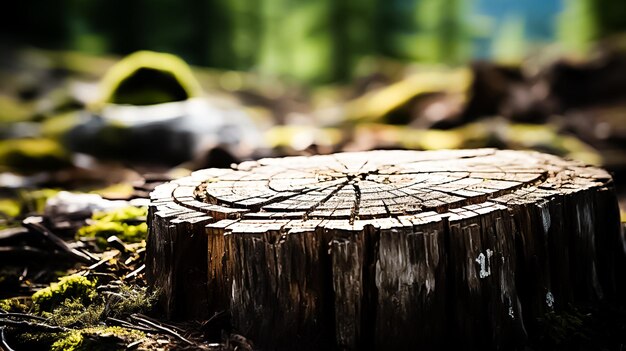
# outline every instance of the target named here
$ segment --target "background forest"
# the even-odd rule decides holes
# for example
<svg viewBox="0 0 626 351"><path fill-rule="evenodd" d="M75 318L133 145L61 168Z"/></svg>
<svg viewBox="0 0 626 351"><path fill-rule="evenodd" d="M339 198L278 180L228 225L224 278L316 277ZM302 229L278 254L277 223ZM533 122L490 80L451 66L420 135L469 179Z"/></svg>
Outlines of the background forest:
<svg viewBox="0 0 626 351"><path fill-rule="evenodd" d="M53 0L19 2L11 15L18 27L3 21L1 33L5 41L52 49L73 50L95 54L127 54L139 50L152 50L174 53L193 64L233 70L253 70L265 74L316 83L346 80L368 71L364 58L385 57L410 62L461 64L471 59L488 58L500 61L518 61L541 48L563 53L588 53L593 42L626 30L626 8L620 1L602 0L391 0L190 0L179 1L159 0L116 0L110 1Z"/></svg>

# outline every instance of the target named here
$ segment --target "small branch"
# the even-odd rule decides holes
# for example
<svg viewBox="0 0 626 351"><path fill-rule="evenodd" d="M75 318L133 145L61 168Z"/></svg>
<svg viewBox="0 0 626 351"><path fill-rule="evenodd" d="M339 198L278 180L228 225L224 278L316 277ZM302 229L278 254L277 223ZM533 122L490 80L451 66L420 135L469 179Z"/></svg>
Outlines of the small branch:
<svg viewBox="0 0 626 351"><path fill-rule="evenodd" d="M0 244L5 245L10 244L24 240L30 236L32 236L26 228L20 227L15 228L9 228L0 230Z"/></svg>
<svg viewBox="0 0 626 351"><path fill-rule="evenodd" d="M128 279L134 277L140 273L145 269L145 264L142 264L139 268L135 269L135 270L124 277L124 279Z"/></svg>
<svg viewBox="0 0 626 351"><path fill-rule="evenodd" d="M141 344L144 342L145 338L144 338L131 343L127 345L126 349L128 350L132 350L136 348Z"/></svg>
<svg viewBox="0 0 626 351"><path fill-rule="evenodd" d="M95 269L107 262L111 259L119 255L120 254L119 250L118 252L114 252L113 254L108 254L106 253L104 254L102 259L101 259L96 263L88 267L87 270L91 270L90 271Z"/></svg>
<svg viewBox="0 0 626 351"><path fill-rule="evenodd" d="M36 330L40 330L42 331L55 333L62 332L66 332L70 330L66 328L58 326L54 326L42 323L22 321L17 321L9 319L0 318L0 326L9 326L21 328L30 328Z"/></svg>
<svg viewBox="0 0 626 351"><path fill-rule="evenodd" d="M174 330L163 326L156 322L149 320L148 317L141 315L134 314L129 317L136 321L154 328L166 334L174 337L190 345L195 345L195 343L187 339Z"/></svg>
<svg viewBox="0 0 626 351"><path fill-rule="evenodd" d="M159 325L164 326L171 329L176 331L183 334L184 330L173 325L164 323L153 318L140 313L137 313L133 315L135 315L146 320L150 321Z"/></svg>
<svg viewBox="0 0 626 351"><path fill-rule="evenodd" d="M149 328L136 325L123 320L112 317L108 317L106 322L112 322L112 324L118 325L124 327L124 328L133 329L148 333L159 333L159 330L158 330L154 328Z"/></svg>
<svg viewBox="0 0 626 351"><path fill-rule="evenodd" d="M22 313L1 312L0 313L1 317L9 317L27 319L32 319L42 321L47 321L47 319L46 318L35 315L23 313Z"/></svg>
<svg viewBox="0 0 626 351"><path fill-rule="evenodd" d="M77 250L72 248L63 240L53 233L47 228L42 224L43 218L36 216L32 216L23 220L22 223L24 226L36 232L41 234L44 238L62 251L66 253L70 256L79 261L85 263L91 263L94 261L93 258Z"/></svg>
<svg viewBox="0 0 626 351"><path fill-rule="evenodd" d="M14 349L9 346L6 340L5 330L5 326L1 326L3 327L0 327L0 339L1 345L0 343L1 348L5 351L15 351Z"/></svg>

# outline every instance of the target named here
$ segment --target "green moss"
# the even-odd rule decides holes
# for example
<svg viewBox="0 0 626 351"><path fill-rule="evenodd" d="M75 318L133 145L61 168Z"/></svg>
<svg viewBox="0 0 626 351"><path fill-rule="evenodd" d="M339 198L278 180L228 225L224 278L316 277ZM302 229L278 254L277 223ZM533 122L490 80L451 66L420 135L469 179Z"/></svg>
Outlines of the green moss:
<svg viewBox="0 0 626 351"><path fill-rule="evenodd" d="M140 51L126 57L111 68L102 80L102 86L103 96L100 104L108 103L121 104L146 105L182 100L200 95L200 86L188 65L178 57L170 54L145 51Z"/></svg>
<svg viewBox="0 0 626 351"><path fill-rule="evenodd" d="M8 199L4 198L6 199L0 199L0 215L3 214L10 217L16 217L20 214L21 210L21 208L20 204L17 200L13 199Z"/></svg>
<svg viewBox="0 0 626 351"><path fill-rule="evenodd" d="M55 341L51 346L50 351L73 351L78 350L83 343L83 337L81 331L72 331L67 333L61 338Z"/></svg>
<svg viewBox="0 0 626 351"><path fill-rule="evenodd" d="M137 330L125 328L117 326L110 326L108 327L96 327L86 328L81 330L83 333L88 334L103 336L112 336L128 342L133 342L145 337L145 333Z"/></svg>
<svg viewBox="0 0 626 351"><path fill-rule="evenodd" d="M133 243L140 242L146 238L148 229L146 223L142 223L138 225L131 225L123 223L99 221L91 225L81 228L78 232L78 237L92 237L96 239L96 242L99 247L104 248L108 246L107 239L114 235L119 237L123 242Z"/></svg>
<svg viewBox="0 0 626 351"><path fill-rule="evenodd" d="M135 313L146 313L151 309L157 297L157 292L149 294L145 287L132 286L134 287L123 285L118 294L119 299L112 299L108 301L107 311L109 316L118 317Z"/></svg>
<svg viewBox="0 0 626 351"><path fill-rule="evenodd" d="M39 291L33 295L32 299L36 306L35 311L41 316L47 319L48 324L70 328L69 332L53 333L46 332L22 334L17 337L21 344L26 349L74 350L78 351L93 350L123 350L130 343L146 338L143 332L116 326L104 326L103 321L110 317L125 318L128 314L148 312L156 298L156 294L148 294L145 287L121 285L113 292L98 294L95 288L96 282L79 275L70 275L60 279L58 283L53 283L47 288ZM0 301L0 307L13 303L8 301Z"/></svg>
<svg viewBox="0 0 626 351"><path fill-rule="evenodd" d="M22 313L26 312L29 308L29 307L18 299L16 298L12 298L8 299L4 299L0 300L0 309L7 312L15 312Z"/></svg>
<svg viewBox="0 0 626 351"><path fill-rule="evenodd" d="M44 213L44 211L47 200L55 196L59 193L58 189L43 188L43 189L25 191L20 191L19 196L23 207L26 212Z"/></svg>
<svg viewBox="0 0 626 351"><path fill-rule="evenodd" d="M119 209L112 211L95 213L92 217L93 223L80 229L77 233L77 237L90 237L95 238L98 246L102 248L107 247L107 239L113 235L117 236L123 241L129 243L136 243L146 239L148 230L147 224L145 222L137 224L131 224L140 221L144 221L147 214L147 209L130 206L128 207Z"/></svg>
<svg viewBox="0 0 626 351"><path fill-rule="evenodd" d="M60 169L71 165L69 155L59 143L51 139L41 138L33 138L31 139L16 139L0 141L0 170L4 168L9 170L13 170L25 172L33 172Z"/></svg>
<svg viewBox="0 0 626 351"><path fill-rule="evenodd" d="M51 311L61 305L67 300L76 300L85 305L89 305L96 295L96 289L95 291L96 282L77 274L72 275L60 278L58 283L51 283L49 287L40 290L33 294L32 299L38 311Z"/></svg>
<svg viewBox="0 0 626 351"><path fill-rule="evenodd" d="M77 125L81 122L81 118L80 113L76 112L68 112L55 115L50 117L43 121L41 125L41 135L47 138L59 139Z"/></svg>
<svg viewBox="0 0 626 351"><path fill-rule="evenodd" d="M5 95L0 95L0 123L11 123L25 121L29 120L32 115L32 109L19 102L19 100Z"/></svg>
<svg viewBox="0 0 626 351"><path fill-rule="evenodd" d="M101 301L85 305L81 299L75 298L71 299L67 299L62 302L51 312L43 312L42 315L52 321L57 325L62 326L69 327L84 326L82 327L91 326L97 324L101 318L104 310L104 303Z"/></svg>
<svg viewBox="0 0 626 351"><path fill-rule="evenodd" d="M63 333L36 332L27 332L16 335L16 339L23 350L49 350L52 344L56 341L63 337Z"/></svg>
<svg viewBox="0 0 626 351"><path fill-rule="evenodd" d="M551 311L545 314L543 318L539 318L540 334L542 341L547 344L554 346L570 344L572 340L584 340L588 339L587 333L589 332L588 327L585 327L585 323L589 316L584 314L570 305L566 310L557 312Z"/></svg>
<svg viewBox="0 0 626 351"><path fill-rule="evenodd" d="M120 208L112 211L104 212L96 212L91 218L98 221L111 222L124 222L141 220L145 221L147 214L147 208L143 207L127 206L129 207Z"/></svg>
<svg viewBox="0 0 626 351"><path fill-rule="evenodd" d="M77 330L66 333L60 338L53 343L50 349L52 351L71 351L102 350L121 350L125 349L125 345L144 338L145 334L139 331L138 331L115 326L111 327L94 327Z"/></svg>

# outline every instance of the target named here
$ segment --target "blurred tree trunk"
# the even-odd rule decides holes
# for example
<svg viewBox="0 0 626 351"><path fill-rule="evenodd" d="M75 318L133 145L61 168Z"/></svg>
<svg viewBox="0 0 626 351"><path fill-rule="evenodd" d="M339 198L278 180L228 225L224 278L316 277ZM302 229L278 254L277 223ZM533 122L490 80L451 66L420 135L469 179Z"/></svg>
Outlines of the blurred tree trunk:
<svg viewBox="0 0 626 351"><path fill-rule="evenodd" d="M383 7L383 27L385 42L383 52L388 56L411 60L436 63L458 63L467 58L468 49L466 50L468 43L463 22L463 3L457 0L392 0Z"/></svg>
<svg viewBox="0 0 626 351"><path fill-rule="evenodd" d="M333 64L332 49L333 31L331 15L330 16L334 0L263 0L261 7L261 20L263 31L260 48L259 66L261 71L274 75L280 75L311 82L326 82L333 79Z"/></svg>
<svg viewBox="0 0 626 351"><path fill-rule="evenodd" d="M68 42L69 29L68 25L68 15L69 5L66 0L38 0L36 1L17 1L11 3L13 10L5 8L4 12L5 16L0 23L0 39L8 42L12 44L24 45L25 44L38 46L46 48L53 48L66 46Z"/></svg>
<svg viewBox="0 0 626 351"><path fill-rule="evenodd" d="M143 28L145 15L142 10L144 4L142 0L113 0L105 2L99 2L93 15L96 23L96 27L103 27L103 34L109 37L109 50L116 53L123 54L131 53L137 50L141 47L143 40Z"/></svg>
<svg viewBox="0 0 626 351"><path fill-rule="evenodd" d="M259 26L261 17L260 12L261 1L249 0L219 0L220 10L215 12L218 16L220 11L223 17L228 18L231 57L229 67L234 69L247 70L254 67L258 58L259 46L259 41L263 33Z"/></svg>
<svg viewBox="0 0 626 351"><path fill-rule="evenodd" d="M593 12L597 18L596 23L598 26L597 31L598 39L612 35L616 33L626 31L626 4L623 0L618 1L604 0L591 1Z"/></svg>
<svg viewBox="0 0 626 351"><path fill-rule="evenodd" d="M377 34L379 29L376 13L379 4L378 0L338 0L333 2L332 14L334 33L333 38L334 74L334 78L338 80L347 80L353 75L356 65L361 58L375 54L378 50L378 41Z"/></svg>
<svg viewBox="0 0 626 351"><path fill-rule="evenodd" d="M610 36L618 33L626 31L626 7L623 1L603 0L566 0L564 3L564 9L559 20L559 35L561 39L567 47L576 51L583 52L587 51L593 42Z"/></svg>
<svg viewBox="0 0 626 351"><path fill-rule="evenodd" d="M198 50L203 50L207 58L197 63L204 65L223 68L234 69L239 68L235 59L237 54L233 42L236 28L236 24L233 19L229 14L228 1L218 0L192 0L197 3L197 8L191 11L203 11L203 15L196 15L197 27L195 30L202 33L202 34L195 43L190 43L190 48Z"/></svg>

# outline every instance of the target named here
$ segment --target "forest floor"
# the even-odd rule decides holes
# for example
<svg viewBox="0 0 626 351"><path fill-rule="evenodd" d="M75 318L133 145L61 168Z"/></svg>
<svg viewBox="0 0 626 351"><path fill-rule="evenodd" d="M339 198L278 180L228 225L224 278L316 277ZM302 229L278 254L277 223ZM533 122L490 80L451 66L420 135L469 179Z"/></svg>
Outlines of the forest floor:
<svg viewBox="0 0 626 351"><path fill-rule="evenodd" d="M228 167L230 163L266 156L296 155L389 148L421 149L493 147L544 151L608 168L614 175L623 214L626 210L626 129L623 122L626 111L626 81L606 79L626 69L626 55L609 56L607 65L555 63L547 75L525 77L523 67L514 68L482 63L469 69L425 72L413 67L399 69L397 63L380 63L377 71L348 85L314 88L290 85L240 72L222 72L196 67L192 69L205 93L200 97L210 105L210 118L245 121L214 132L221 139L208 144L188 146L184 137L168 138L171 126L142 134L142 127L103 126L94 137L70 132L99 118L92 104L100 79L118 59L31 50L10 52L0 63L0 276L0 347L6 350L108 350L119 349L166 350L170 349L251 350L254 344L229 326L227 310L207 320L178 322L164 320L153 304L159 291L147 291L144 272L147 196L156 185L205 167ZM527 350L622 350L626 345L626 310L612 306L597 307L569 306L540 320L541 329L529 342ZM254 145L244 138L234 148L232 140L240 129L257 137ZM564 84L575 88L564 93L561 88ZM146 163L145 154L159 156ZM545 83L549 92L537 94ZM580 92L575 87L591 87L595 88ZM80 147L91 146L89 155ZM165 112L179 107L169 104ZM586 100L575 94L587 94ZM471 71L472 81L465 74Z"/></svg>

